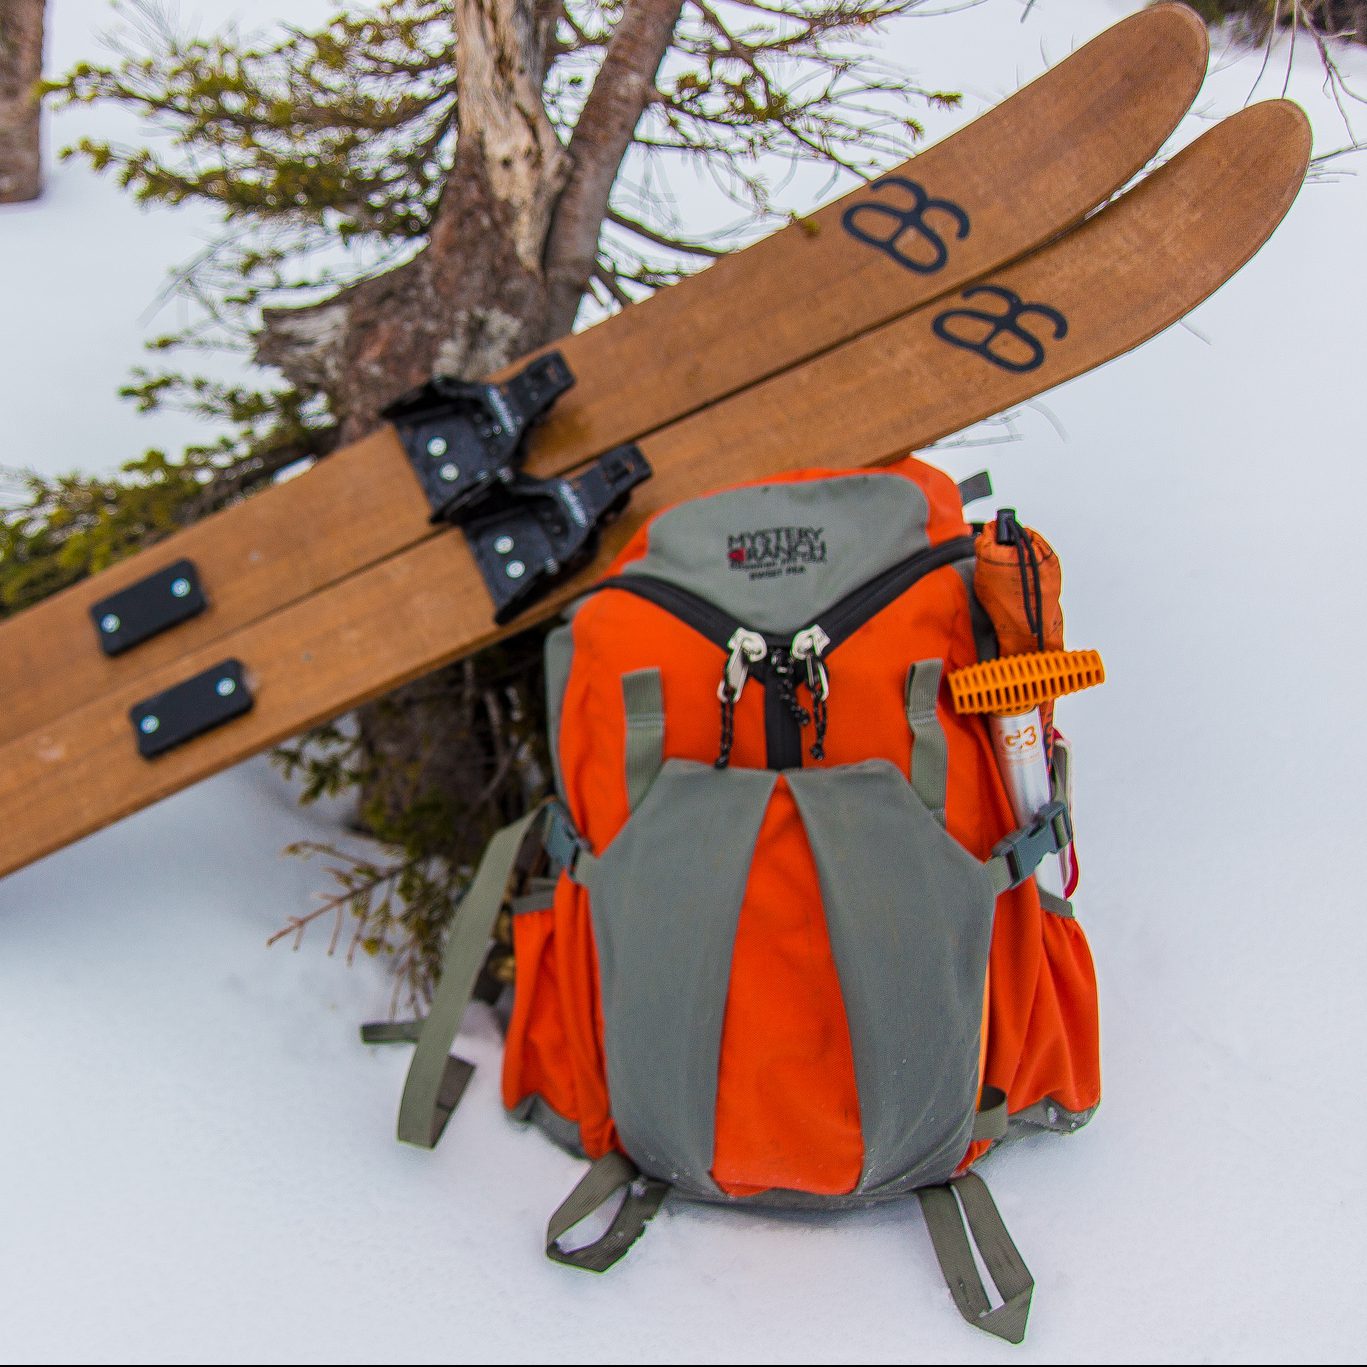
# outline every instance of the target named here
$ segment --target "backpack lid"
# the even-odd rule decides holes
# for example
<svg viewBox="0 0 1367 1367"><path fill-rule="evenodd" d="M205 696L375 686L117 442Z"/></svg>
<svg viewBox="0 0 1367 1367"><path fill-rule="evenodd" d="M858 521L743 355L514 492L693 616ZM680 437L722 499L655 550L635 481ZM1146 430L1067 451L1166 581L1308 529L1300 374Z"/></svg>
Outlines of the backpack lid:
<svg viewBox="0 0 1367 1367"><path fill-rule="evenodd" d="M912 457L880 470L815 470L728 488L677 504L653 516L631 540L609 570L607 576L641 574L670 581L717 605L756 630L784 633L806 624L860 585L925 548L968 533L956 485L948 475Z"/></svg>

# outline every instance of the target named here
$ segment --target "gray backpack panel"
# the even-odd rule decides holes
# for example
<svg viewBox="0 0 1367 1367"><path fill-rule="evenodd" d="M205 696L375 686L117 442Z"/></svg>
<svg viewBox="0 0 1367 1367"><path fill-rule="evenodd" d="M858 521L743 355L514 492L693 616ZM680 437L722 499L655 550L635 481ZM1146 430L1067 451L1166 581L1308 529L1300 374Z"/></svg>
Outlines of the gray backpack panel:
<svg viewBox="0 0 1367 1367"><path fill-rule="evenodd" d="M622 1143L641 1171L688 1193L716 1198L722 1194L711 1177L721 1040L737 924L758 833L778 775L770 770L719 770L693 761L669 760L619 835L581 873L589 892L599 964L608 1083L613 1115Z"/></svg>
<svg viewBox="0 0 1367 1367"><path fill-rule="evenodd" d="M661 514L650 527L647 555L624 566L623 574L642 574L668 580L718 605L754 630L789 634L819 619L821 612L874 576L927 547L928 502L914 482L871 472L802 482L733 489L683 503Z"/></svg>
<svg viewBox="0 0 1367 1367"><path fill-rule="evenodd" d="M892 1194L947 1180L962 1159L970 1140L977 1099L982 1015L995 895L987 869L946 833L897 768L885 760L873 760L858 765L788 772L785 776L799 808L817 866L825 912L851 1036L865 1147L865 1165L857 1191L866 1195Z"/></svg>

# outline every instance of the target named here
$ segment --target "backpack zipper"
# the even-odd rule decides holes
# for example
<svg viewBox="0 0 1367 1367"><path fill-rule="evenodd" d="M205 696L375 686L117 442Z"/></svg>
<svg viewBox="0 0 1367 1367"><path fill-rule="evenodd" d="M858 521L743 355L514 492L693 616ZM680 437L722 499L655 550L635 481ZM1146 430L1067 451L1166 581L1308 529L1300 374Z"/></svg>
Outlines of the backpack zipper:
<svg viewBox="0 0 1367 1367"><path fill-rule="evenodd" d="M724 707L733 706L748 678L753 677L765 687L766 758L769 769L802 767L802 728L810 718L795 697L799 668L808 684L818 721L818 750L824 738L824 709L830 685L824 661L835 648L921 578L942 567L974 555L973 537L960 537L927 548L894 565L847 594L819 617L821 621L784 636L754 632L717 604L674 583L644 574L623 574L602 581L593 591L617 589L634 594L669 612L729 654L719 694Z"/></svg>

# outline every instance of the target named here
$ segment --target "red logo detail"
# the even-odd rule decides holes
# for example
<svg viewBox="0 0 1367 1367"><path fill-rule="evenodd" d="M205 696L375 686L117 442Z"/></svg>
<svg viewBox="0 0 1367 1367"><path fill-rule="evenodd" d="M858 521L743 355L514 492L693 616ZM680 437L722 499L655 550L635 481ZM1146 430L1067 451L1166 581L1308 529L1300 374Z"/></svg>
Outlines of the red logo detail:
<svg viewBox="0 0 1367 1367"><path fill-rule="evenodd" d="M738 547L731 549L728 553L728 558L731 563L736 564L740 564L744 562L746 557L744 549Z"/></svg>

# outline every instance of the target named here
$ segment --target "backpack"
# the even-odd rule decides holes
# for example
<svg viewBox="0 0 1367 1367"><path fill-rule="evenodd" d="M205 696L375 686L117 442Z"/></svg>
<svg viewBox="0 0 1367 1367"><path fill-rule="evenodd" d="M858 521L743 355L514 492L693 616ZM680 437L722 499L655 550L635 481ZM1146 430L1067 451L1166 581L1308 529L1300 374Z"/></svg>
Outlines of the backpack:
<svg viewBox="0 0 1367 1367"><path fill-rule="evenodd" d="M1065 742L1053 739L1053 801L1043 819L1019 828L983 716L955 711L946 678L998 653L992 622L973 590L975 567L997 542L965 522L960 490L944 472L912 458L878 470L805 472L681 502L652 517L546 641L548 721L557 795L493 839L452 926L441 984L423 1027L368 1027L366 1039L417 1038L398 1123L402 1140L435 1145L472 1069L449 1052L515 877L510 923L515 965L502 1083L505 1106L593 1165L548 1226L546 1253L559 1262L600 1272L623 1256L667 1194L737 1205L842 1208L917 1195L955 1303L969 1323L1019 1343L1034 1284L973 1167L993 1145L1027 1132L1077 1130L1100 1101L1096 989L1087 943L1066 899L1041 888L1031 871L1069 845ZM571 1248L571 1228L620 1201L602 1237ZM969 1234L1000 1295L994 1307L976 1268Z"/></svg>

